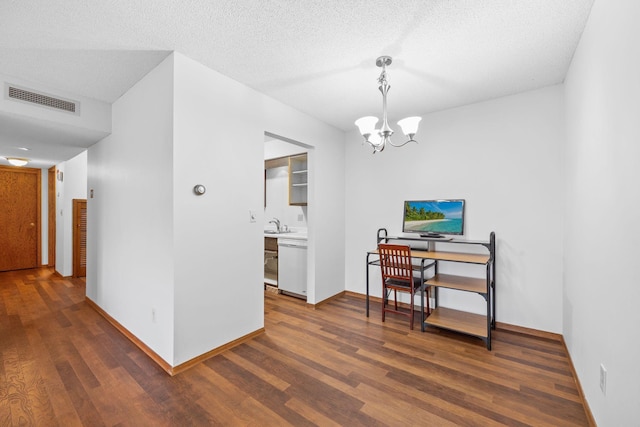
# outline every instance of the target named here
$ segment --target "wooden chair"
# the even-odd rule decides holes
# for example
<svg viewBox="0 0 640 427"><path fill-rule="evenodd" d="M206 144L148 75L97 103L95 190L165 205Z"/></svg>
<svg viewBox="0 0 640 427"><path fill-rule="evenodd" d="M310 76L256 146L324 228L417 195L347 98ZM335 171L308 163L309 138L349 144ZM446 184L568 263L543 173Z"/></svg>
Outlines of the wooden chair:
<svg viewBox="0 0 640 427"><path fill-rule="evenodd" d="M414 277L414 271L411 259L411 250L409 246L386 244L379 244L378 247L382 277L383 294L382 297L382 321L385 322L385 313L390 312L410 317L410 329L413 330L414 324L414 296L424 288L427 303L425 305L427 315L430 314L429 301L429 291L430 287L423 282L417 270L418 277ZM409 311L398 309L398 301L397 292L409 293L411 299ZM388 307L388 300L392 290L394 294L394 308ZM425 312L421 312L421 320L425 319Z"/></svg>

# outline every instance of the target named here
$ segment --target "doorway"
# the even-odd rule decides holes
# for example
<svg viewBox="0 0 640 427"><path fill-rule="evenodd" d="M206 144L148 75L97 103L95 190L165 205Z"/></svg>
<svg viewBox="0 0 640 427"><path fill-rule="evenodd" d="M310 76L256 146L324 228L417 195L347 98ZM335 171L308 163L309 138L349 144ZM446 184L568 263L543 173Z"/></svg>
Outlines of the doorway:
<svg viewBox="0 0 640 427"><path fill-rule="evenodd" d="M309 186L312 182L313 147L281 136L265 132L264 141L264 251L264 278L266 290L277 293L284 293L307 300L309 286L314 287L306 272L312 271L308 254L308 231L311 223L307 220L312 193Z"/></svg>
<svg viewBox="0 0 640 427"><path fill-rule="evenodd" d="M0 166L0 217L0 224L3 231L0 235L0 271L5 271L34 268L40 266L41 254L41 170L32 168Z"/></svg>

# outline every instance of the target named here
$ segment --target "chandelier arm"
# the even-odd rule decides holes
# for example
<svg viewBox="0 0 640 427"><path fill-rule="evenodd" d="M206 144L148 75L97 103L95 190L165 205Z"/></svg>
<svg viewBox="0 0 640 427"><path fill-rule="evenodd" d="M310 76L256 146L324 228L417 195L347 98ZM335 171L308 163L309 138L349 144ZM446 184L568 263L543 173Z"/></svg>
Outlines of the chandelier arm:
<svg viewBox="0 0 640 427"><path fill-rule="evenodd" d="M364 139L364 141L370 145L374 150L374 155L376 151L377 152L382 151L384 148L384 140L381 140L381 142L377 144L376 144L369 139L371 135L369 134L365 134L367 135L363 135Z"/></svg>
<svg viewBox="0 0 640 427"><path fill-rule="evenodd" d="M401 147L411 142L413 142L417 143L417 141L412 138L410 138L410 139L404 142L399 144L395 144L390 140L387 141L389 144L395 147Z"/></svg>

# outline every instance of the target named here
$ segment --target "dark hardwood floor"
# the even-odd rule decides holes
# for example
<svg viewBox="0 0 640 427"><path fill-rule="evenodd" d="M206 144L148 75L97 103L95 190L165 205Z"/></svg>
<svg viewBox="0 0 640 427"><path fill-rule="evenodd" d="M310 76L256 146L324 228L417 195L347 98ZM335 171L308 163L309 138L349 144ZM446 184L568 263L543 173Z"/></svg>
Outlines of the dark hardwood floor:
<svg viewBox="0 0 640 427"><path fill-rule="evenodd" d="M498 330L490 353L480 340L441 331L409 331L407 319L389 315L383 325L377 303L369 320L364 315L364 300L354 297L344 296L313 310L293 298L265 293L265 333L171 378L84 302L84 280L56 278L49 269L0 273L0 426L164 426L237 425L281 426L286 425L401 426L408 425L441 426L463 425L468 426L583 426L588 424L564 348L558 340Z"/></svg>

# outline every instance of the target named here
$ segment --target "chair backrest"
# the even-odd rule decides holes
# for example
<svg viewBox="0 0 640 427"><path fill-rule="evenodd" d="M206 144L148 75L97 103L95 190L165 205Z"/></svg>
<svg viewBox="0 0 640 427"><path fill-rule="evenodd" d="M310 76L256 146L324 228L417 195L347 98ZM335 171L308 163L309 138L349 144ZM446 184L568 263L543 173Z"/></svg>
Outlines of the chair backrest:
<svg viewBox="0 0 640 427"><path fill-rule="evenodd" d="M388 244L379 244L378 247L382 276L383 280L389 279L412 283L413 277L411 258L411 251L409 246Z"/></svg>

